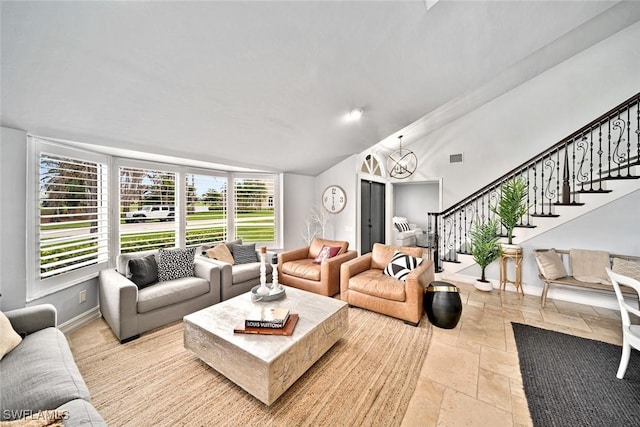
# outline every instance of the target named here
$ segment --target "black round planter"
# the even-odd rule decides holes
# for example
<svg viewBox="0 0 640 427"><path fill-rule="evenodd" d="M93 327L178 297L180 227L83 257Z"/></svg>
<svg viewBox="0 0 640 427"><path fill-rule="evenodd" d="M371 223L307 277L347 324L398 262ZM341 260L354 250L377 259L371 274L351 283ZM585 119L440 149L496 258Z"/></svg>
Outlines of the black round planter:
<svg viewBox="0 0 640 427"><path fill-rule="evenodd" d="M452 329L456 327L461 316L462 310L462 304L458 288L450 283L438 281L434 281L428 286L424 295L424 305L427 316L431 323L438 327L446 329Z"/></svg>

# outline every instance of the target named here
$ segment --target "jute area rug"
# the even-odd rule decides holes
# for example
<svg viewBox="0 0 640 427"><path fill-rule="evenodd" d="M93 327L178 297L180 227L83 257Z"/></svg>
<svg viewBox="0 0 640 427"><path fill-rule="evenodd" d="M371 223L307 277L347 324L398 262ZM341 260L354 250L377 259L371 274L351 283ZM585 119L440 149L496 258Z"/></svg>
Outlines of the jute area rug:
<svg viewBox="0 0 640 427"><path fill-rule="evenodd" d="M110 426L154 426L158 425L231 426L369 425L384 426L400 425L413 393L426 355L431 334L429 322L423 321L419 327L412 327L399 320L356 308L349 308L350 330L284 394L269 408L207 365L183 347L183 326L181 322L153 331L132 342L122 345L115 340L75 354L76 361L92 395L92 402Z"/></svg>
<svg viewBox="0 0 640 427"><path fill-rule="evenodd" d="M623 380L616 379L622 348L619 346L512 322L526 397L534 426L580 427L597 426L607 427L616 426L640 426L640 352L632 350L631 359Z"/></svg>

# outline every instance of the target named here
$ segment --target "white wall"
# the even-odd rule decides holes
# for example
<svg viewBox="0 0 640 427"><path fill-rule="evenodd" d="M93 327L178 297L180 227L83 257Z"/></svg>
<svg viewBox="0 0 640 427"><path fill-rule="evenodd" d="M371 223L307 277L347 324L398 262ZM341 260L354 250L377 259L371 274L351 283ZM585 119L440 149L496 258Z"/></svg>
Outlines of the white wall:
<svg viewBox="0 0 640 427"><path fill-rule="evenodd" d="M0 282L0 309L4 311L25 306L26 296L26 213L26 132L2 127L0 131Z"/></svg>
<svg viewBox="0 0 640 427"><path fill-rule="evenodd" d="M439 212L439 182L431 182L429 183L411 183L403 184L397 183L393 185L393 211L395 216L407 217L409 223L414 224L420 229L427 230L427 212Z"/></svg>
<svg viewBox="0 0 640 427"><path fill-rule="evenodd" d="M316 200L315 189L315 178L310 176L286 173L284 176L284 184L283 193L284 207L283 211L284 227L283 233L284 237L284 249L288 250L306 246L302 233L305 227L305 219L310 215L311 207L315 204L319 204L319 200Z"/></svg>
<svg viewBox="0 0 640 427"><path fill-rule="evenodd" d="M356 228L358 209L358 202L357 198L358 190L357 168L356 164L357 156L353 155L344 160L316 177L315 194L315 203L320 205L322 192L330 185L338 185L342 187L347 195L347 202L344 209L339 213L330 215L327 231L326 238L331 239L348 241L350 249L357 249L357 232Z"/></svg>

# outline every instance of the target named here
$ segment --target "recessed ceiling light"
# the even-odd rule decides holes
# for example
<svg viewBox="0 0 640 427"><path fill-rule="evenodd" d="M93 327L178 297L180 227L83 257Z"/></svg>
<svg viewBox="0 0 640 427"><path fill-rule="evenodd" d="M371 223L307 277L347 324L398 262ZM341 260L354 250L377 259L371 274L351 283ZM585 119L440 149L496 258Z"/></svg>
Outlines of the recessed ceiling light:
<svg viewBox="0 0 640 427"><path fill-rule="evenodd" d="M363 109L359 108L360 109L355 109L350 112L346 115L346 120L349 121L355 121L359 120L362 116L363 112Z"/></svg>

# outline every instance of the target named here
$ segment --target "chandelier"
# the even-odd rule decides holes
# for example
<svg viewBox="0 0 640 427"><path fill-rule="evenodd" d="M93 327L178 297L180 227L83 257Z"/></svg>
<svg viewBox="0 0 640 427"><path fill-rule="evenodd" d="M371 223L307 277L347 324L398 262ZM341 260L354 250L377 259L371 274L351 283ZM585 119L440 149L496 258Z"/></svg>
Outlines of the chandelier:
<svg viewBox="0 0 640 427"><path fill-rule="evenodd" d="M402 141L403 135L398 135L399 145L399 149L394 151L388 156L387 163L387 167L392 178L401 179L407 178L413 174L417 167L417 156L410 150L402 148Z"/></svg>

